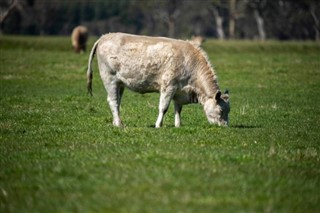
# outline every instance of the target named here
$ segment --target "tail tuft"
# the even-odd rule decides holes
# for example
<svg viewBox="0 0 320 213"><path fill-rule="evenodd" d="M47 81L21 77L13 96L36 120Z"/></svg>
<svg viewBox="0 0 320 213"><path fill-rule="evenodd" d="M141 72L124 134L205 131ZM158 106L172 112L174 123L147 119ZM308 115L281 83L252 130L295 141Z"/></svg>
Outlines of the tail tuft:
<svg viewBox="0 0 320 213"><path fill-rule="evenodd" d="M92 89L92 75L93 77L92 73L92 71L89 75L87 82L87 91L90 96L93 96Z"/></svg>

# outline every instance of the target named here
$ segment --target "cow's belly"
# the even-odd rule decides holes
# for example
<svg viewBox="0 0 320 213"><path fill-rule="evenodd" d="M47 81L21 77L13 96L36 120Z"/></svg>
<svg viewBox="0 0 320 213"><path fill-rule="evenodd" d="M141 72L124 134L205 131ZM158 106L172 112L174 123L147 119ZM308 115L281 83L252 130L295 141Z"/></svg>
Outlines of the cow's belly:
<svg viewBox="0 0 320 213"><path fill-rule="evenodd" d="M157 75L150 73L141 72L127 71L118 71L116 75L118 80L125 86L131 90L141 93L158 92L160 89L160 83L159 83Z"/></svg>
<svg viewBox="0 0 320 213"><path fill-rule="evenodd" d="M154 45L149 45L145 46L143 43L129 43L119 48L111 46L109 50L105 53L103 53L104 49L102 47L102 51L101 55L106 57L107 66L110 67L110 72L112 75L116 75L116 78L131 90L141 93L154 92L158 92L164 83L165 85L178 75L178 67L182 65L180 63L183 58L175 58L172 51L171 45L161 42Z"/></svg>

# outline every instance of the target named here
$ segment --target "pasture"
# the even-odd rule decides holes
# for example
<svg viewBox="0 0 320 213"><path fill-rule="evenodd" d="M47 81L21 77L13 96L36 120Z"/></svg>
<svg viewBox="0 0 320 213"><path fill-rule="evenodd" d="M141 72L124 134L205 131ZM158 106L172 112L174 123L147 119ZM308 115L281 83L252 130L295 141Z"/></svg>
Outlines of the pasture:
<svg viewBox="0 0 320 213"><path fill-rule="evenodd" d="M120 129L112 126L112 116L106 101L106 93L101 82L96 63L94 67L93 97L88 97L86 89L86 66L89 52L79 55L72 53L70 38L65 37L36 37L0 36L0 43L0 194L0 212L320 212L320 44L311 42L283 42L269 41L264 43L245 41L220 42L208 39L203 45L217 73L220 89L229 89L231 106L229 129L208 124L201 105L185 105L182 111L182 128L175 128L172 103L160 130L153 127L158 111L158 94L138 94L125 90L122 102L121 113L125 127ZM87 49L91 49L95 39L91 38Z"/></svg>

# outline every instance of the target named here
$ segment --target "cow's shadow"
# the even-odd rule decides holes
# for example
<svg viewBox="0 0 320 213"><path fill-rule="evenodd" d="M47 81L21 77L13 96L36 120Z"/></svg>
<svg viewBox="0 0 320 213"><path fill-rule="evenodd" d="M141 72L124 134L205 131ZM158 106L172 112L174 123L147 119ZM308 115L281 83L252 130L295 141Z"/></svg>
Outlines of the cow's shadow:
<svg viewBox="0 0 320 213"><path fill-rule="evenodd" d="M251 129L262 128L262 126L260 125L251 125L241 124L237 124L235 125L231 125L228 127L227 128L243 129ZM151 124L149 125L145 126L148 128L155 128L155 124ZM165 127L172 128L176 127L173 125L165 125ZM184 127L183 124L182 127ZM208 127L210 127L209 124ZM222 126L221 128L223 128Z"/></svg>
<svg viewBox="0 0 320 213"><path fill-rule="evenodd" d="M230 128L243 129L249 129L262 128L262 126L260 125L250 125L242 124L239 124L235 125L231 125Z"/></svg>

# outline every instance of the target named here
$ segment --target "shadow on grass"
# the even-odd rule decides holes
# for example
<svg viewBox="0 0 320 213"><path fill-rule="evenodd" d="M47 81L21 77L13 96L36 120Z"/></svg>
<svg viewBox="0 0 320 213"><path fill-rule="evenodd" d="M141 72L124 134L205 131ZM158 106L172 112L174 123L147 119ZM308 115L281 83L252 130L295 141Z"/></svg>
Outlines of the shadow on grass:
<svg viewBox="0 0 320 213"><path fill-rule="evenodd" d="M177 128L173 125L163 125L159 128ZM158 129L155 127L155 124L151 124L146 126L148 128Z"/></svg>
<svg viewBox="0 0 320 213"><path fill-rule="evenodd" d="M231 125L230 128L245 129L249 129L262 128L262 126L260 125L250 125L240 124L238 125Z"/></svg>
<svg viewBox="0 0 320 213"><path fill-rule="evenodd" d="M246 129L251 129L262 128L262 125L248 125L242 124L238 124L236 125L231 125L228 127L227 128ZM205 128L210 128L214 127L221 128L226 128L224 127L216 125L206 125L202 127ZM177 128L173 125L164 125L160 128L173 128L180 129L178 128ZM155 126L155 124L151 124L144 126L147 128L151 128L156 129ZM188 127L200 127L198 126L193 126L183 125L179 128Z"/></svg>

